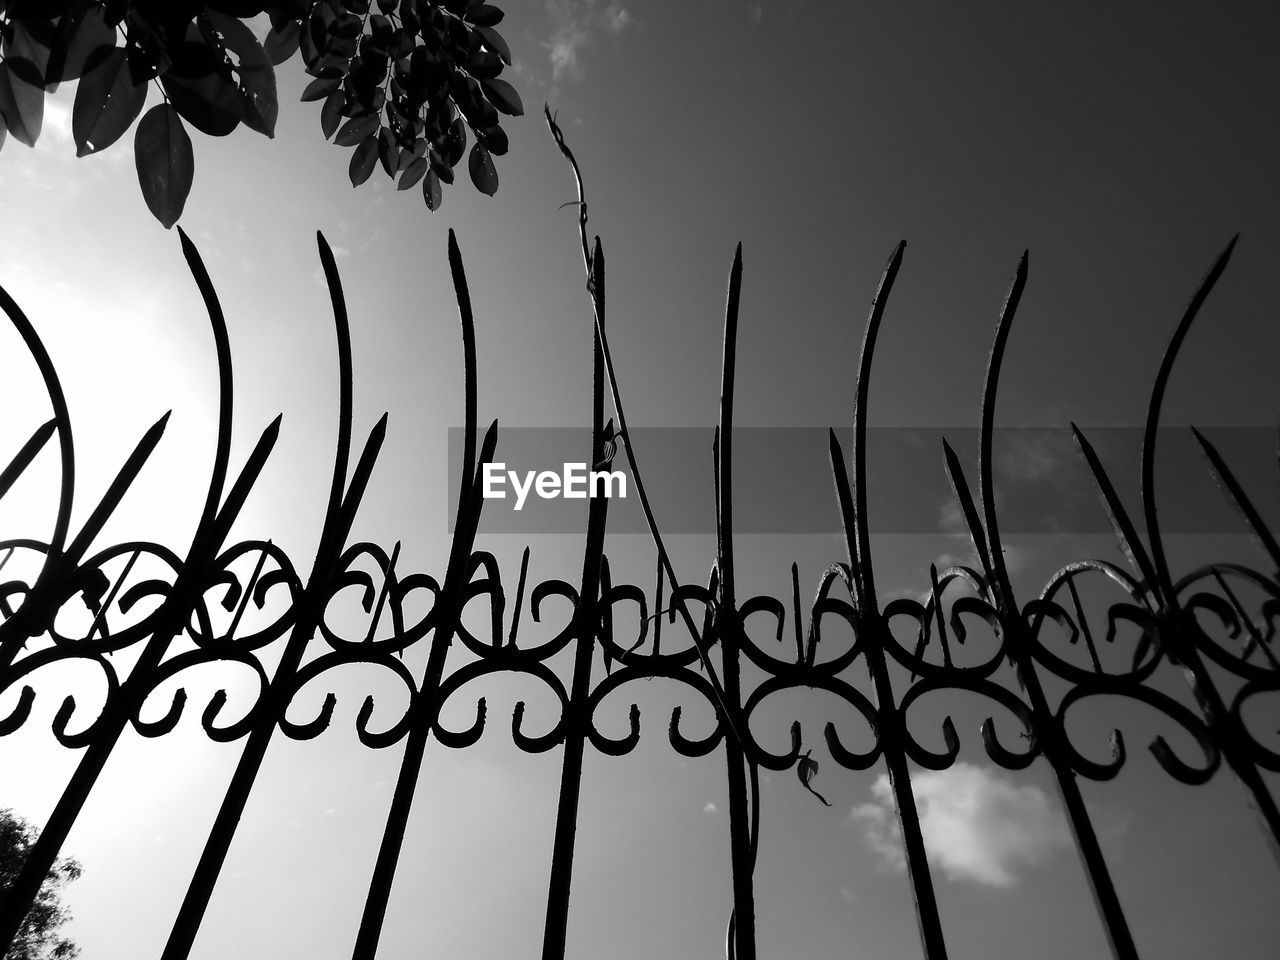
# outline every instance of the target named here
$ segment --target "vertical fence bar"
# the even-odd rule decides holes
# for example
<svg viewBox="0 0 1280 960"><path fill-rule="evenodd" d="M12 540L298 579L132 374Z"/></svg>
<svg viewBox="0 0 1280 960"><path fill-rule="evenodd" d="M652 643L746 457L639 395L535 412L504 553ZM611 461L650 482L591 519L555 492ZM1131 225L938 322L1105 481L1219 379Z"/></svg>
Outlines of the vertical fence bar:
<svg viewBox="0 0 1280 960"><path fill-rule="evenodd" d="M199 858L163 952L161 960L182 960L189 955L253 786L281 716L286 708L285 691L296 673L328 600L325 594L345 538L385 436L385 415L371 434L355 474L346 504L341 501L350 451L352 362L347 314L334 258L322 234L316 237L334 311L339 363L339 434L331 491L312 573L295 608L295 623L275 674L258 707L258 713Z"/></svg>
<svg viewBox="0 0 1280 960"><path fill-rule="evenodd" d="M738 244L731 269L726 307L719 423L716 448L717 508L717 568L719 575L719 593L715 614L715 627L721 642L724 705L731 722L741 738L749 736L743 721L740 664L740 621L736 609L733 543L732 442L737 333L742 271L742 249ZM752 817L758 815L758 795L748 798L746 746L738 737L725 737L728 794L733 907L727 950L731 960L755 960L754 862L755 856Z"/></svg>
<svg viewBox="0 0 1280 960"><path fill-rule="evenodd" d="M1138 954L1118 895L1074 772L1060 741L1061 735L1028 650L1030 641L1009 585L997 532L991 532L984 538L969 493L953 451L948 446L945 452L961 506L971 518L975 546L994 585L995 604L1008 644L1008 655L1026 695L1041 749L1052 770L1079 856L1106 934L1112 956L1117 960L1137 960Z"/></svg>
<svg viewBox="0 0 1280 960"><path fill-rule="evenodd" d="M476 460L477 408L476 345L473 313L460 251L452 228L448 235L448 257L458 302L463 339L464 381L464 435L457 518L444 583L435 608L440 611L433 628L430 651L421 686L410 706L414 719L409 732L353 950L353 960L374 960L427 744L440 710L439 692L450 646L462 618L466 586L470 578L472 551L482 507L480 484L484 463L492 459L496 443L497 421L490 425Z"/></svg>
<svg viewBox="0 0 1280 960"><path fill-rule="evenodd" d="M1115 960L1137 960L1138 954L1124 912L1067 752L1061 740L1064 734L1050 709L1031 654L1031 641L1017 603L1004 557L995 505L993 471L993 432L996 395L1008 336L1026 281L1029 256L1024 251L998 321L990 353L982 398L979 446L979 480L983 514L980 522L954 452L944 441L947 468L969 525L976 550L981 560L1007 640L1009 657L1026 694L1045 757L1051 766L1067 818Z"/></svg>
<svg viewBox="0 0 1280 960"><path fill-rule="evenodd" d="M608 499L590 497L579 601L574 613L575 652L567 711L565 745L557 807L542 956L546 960L559 960L564 956L567 940L567 923L583 763L589 718L587 714L596 632L600 623L599 592ZM591 464L599 464L605 456L603 360L599 331L605 324L605 281L603 252L598 241L589 265L595 322L593 326L592 430L590 446Z"/></svg>
<svg viewBox="0 0 1280 960"><path fill-rule="evenodd" d="M884 758L901 830L921 942L926 960L945 960L947 951L918 811L911 785L902 726L905 721L897 707L884 650L889 630L879 610L873 574L867 501L866 452L867 412L871 371L877 338L890 292L901 266L906 242L900 242L888 260L872 302L860 354L853 415L854 438L852 491L845 468L843 455L834 433L830 435L833 470L853 582L858 642L865 646L867 666L874 688L878 723L878 742Z"/></svg>
<svg viewBox="0 0 1280 960"><path fill-rule="evenodd" d="M543 960L562 960L566 950L568 914L585 744L589 719L590 680L600 618L599 595L608 499L591 496L588 501L588 521L579 599L574 612L575 649L566 720L566 728L553 845L542 955ZM591 464L598 465L605 457L604 414L604 368L600 332L605 326L605 275L602 245L597 241L589 264L594 315L593 335Z"/></svg>

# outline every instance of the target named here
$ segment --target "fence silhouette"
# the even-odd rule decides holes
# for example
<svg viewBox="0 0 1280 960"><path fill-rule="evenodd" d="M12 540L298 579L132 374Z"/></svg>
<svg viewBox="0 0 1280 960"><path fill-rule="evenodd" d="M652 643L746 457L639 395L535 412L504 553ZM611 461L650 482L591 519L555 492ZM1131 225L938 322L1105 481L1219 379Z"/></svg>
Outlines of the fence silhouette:
<svg viewBox="0 0 1280 960"><path fill-rule="evenodd" d="M540 681L559 707L547 732L526 731L523 700L514 707L510 736L527 753L563 750L542 952L544 960L564 957L582 767L587 749L621 757L640 741L640 712L632 705L629 732L615 739L596 727L596 707L612 692L642 678L680 685L714 711L714 727L705 737L686 736L677 706L667 729L672 749L689 758L722 752L728 791L732 892L725 952L737 960L755 958L754 870L759 826L759 771L795 769L806 785L815 769L795 722L789 750L773 753L752 738L751 715L767 697L799 688L827 691L863 718L868 749L851 750L831 722L822 731L830 757L843 768L886 770L896 806L925 957L946 957L945 939L911 780L913 766L942 771L957 761L961 739L950 717L942 724L942 751L923 745L906 721L914 703L926 695L957 690L995 704L1022 728L1013 740L988 718L979 733L990 760L1013 771L1043 757L1051 769L1114 958L1139 956L1078 780L1112 779L1126 762L1125 739L1115 731L1109 760L1093 759L1073 738L1066 719L1075 705L1100 695L1140 702L1189 735L1200 755L1187 759L1158 736L1149 749L1166 774L1186 784L1206 783L1224 763L1243 786L1274 851L1280 834L1280 813L1261 772L1280 771L1280 754L1245 717L1245 704L1280 690L1274 631L1280 609L1280 545L1216 448L1197 433L1209 467L1262 551L1261 570L1220 562L1174 577L1156 511L1154 461L1163 395L1185 335L1231 255L1228 245L1194 295L1166 350L1154 384L1143 436L1140 507L1146 539L1083 432L1074 432L1131 568L1089 559L1066 565L1031 600L1015 597L995 507L991 436L1004 349L1027 276L1024 256L999 317L984 385L976 485L948 445L943 461L972 540L977 565L935 570L920 599L879 599L866 504L867 416L876 340L904 250L893 251L871 306L855 384L852 449L847 457L832 431L829 453L848 552L824 572L807 604L794 575L788 599L739 595L735 582L732 448L740 253L730 273L715 463L717 548L708 583L678 583L655 523L655 588L613 582L604 548L608 500L589 500L580 578L529 584L527 548L513 588L492 554L476 548L482 465L495 457L496 422L482 433L477 420L475 337L463 261L451 232L448 253L461 320L465 382L464 452L453 539L443 576L397 570L399 548L347 541L384 440L385 415L357 451L352 434L352 356L345 302L333 255L318 237L337 333L340 403L332 480L317 553L306 574L270 540L225 541L274 447L280 420L270 423L237 473L230 463L232 410L230 345L218 298L194 245L182 235L183 251L207 308L217 351L220 391L218 447L198 528L184 555L158 542L127 542L92 550L99 533L163 437L165 418L146 432L80 530L71 532L75 453L67 404L56 371L33 326L4 289L0 302L38 365L54 413L0 472L0 498L48 445L56 445L61 467L58 512L50 538L0 541L0 570L19 552L38 558L38 576L0 582L0 692L17 690L0 735L16 732L32 714L35 673L67 660L92 663L107 681L103 705L91 719L67 696L52 722L56 738L81 758L22 871L0 904L0 954L8 946L122 734L161 737L176 727L189 698L179 687L161 718L143 720L143 707L161 685L195 668L231 663L253 670L259 689L250 709L233 721L223 720L224 691L203 706L201 725L212 740L241 744L238 761L162 953L163 960L187 958L272 738L313 739L327 728L337 703L332 692L307 722L289 719L289 706L301 689L339 667L370 663L405 685L408 707L388 726L375 725L372 696L360 707L355 730L365 747L401 751L401 764L351 956L374 958L428 741L458 749L476 743L487 724L484 698L466 730L442 724L442 708L465 684L515 672ZM591 464L625 452L639 480L605 337L605 261L598 240L589 263L595 328ZM370 624L363 636L340 636L324 618L330 599L351 586L362 590ZM549 641L522 645L518 624L553 596L568 602L573 612ZM1149 682L1170 663L1185 674L1196 709ZM58 633L58 613L73 602L86 604L94 618L81 636ZM275 620L246 633L239 629L250 603L262 610L270 598L288 598ZM980 658L957 656L974 624L986 624L992 648ZM621 602L639 605L639 636L616 634L613 610ZM1107 627L1097 636L1087 612L1099 580L1124 597L1093 612ZM822 641L827 617L846 623L853 639L832 655ZM428 613L413 621L404 598L424 588L433 598ZM464 624L464 610L474 602L489 610L487 633ZM415 677L400 655L425 644L425 670ZM745 626L751 617L773 620L767 641ZM605 430L607 386L622 430ZM137 655L122 677L111 654L127 650ZM567 676L548 663L565 650L573 654ZM217 601L232 615L225 629L213 627ZM380 579L358 568L361 561L376 563ZM168 576L140 578L148 563Z"/></svg>

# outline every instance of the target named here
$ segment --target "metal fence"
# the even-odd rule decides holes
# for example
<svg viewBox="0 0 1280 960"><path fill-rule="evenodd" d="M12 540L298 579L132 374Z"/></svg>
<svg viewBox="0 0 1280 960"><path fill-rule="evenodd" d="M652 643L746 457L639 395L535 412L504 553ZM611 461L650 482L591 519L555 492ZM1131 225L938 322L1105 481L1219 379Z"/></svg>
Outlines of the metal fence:
<svg viewBox="0 0 1280 960"><path fill-rule="evenodd" d="M152 541L95 547L99 533L162 438L165 419L147 431L79 532L70 531L75 459L67 403L49 355L20 307L0 288L0 304L22 337L44 380L53 414L0 472L0 497L48 445L56 445L61 465L60 505L50 539L0 541L0 569L19 553L38 557L38 576L0 582L0 687L17 705L0 719L0 736L16 732L32 714L35 674L58 662L89 662L107 679L104 705L88 723L68 696L52 722L62 745L82 751L77 767L0 911L0 952L6 950L118 742L130 727L146 738L173 731L188 703L180 687L161 718L143 720L143 706L161 685L196 667L227 662L251 669L260 685L252 707L235 721L224 720L225 692L204 706L201 722L209 738L243 746L162 955L164 960L188 957L270 742L318 737L334 714L334 696L306 723L288 718L289 705L304 686L345 665L374 664L400 680L409 694L407 709L390 727L375 729L371 696L355 721L361 743L403 755L352 955L357 960L374 958L428 741L462 749L478 741L487 723L484 700L464 731L442 724L442 708L464 685L497 674L524 674L543 684L559 707L548 732L528 733L520 701L510 724L515 745L531 754L563 748L542 957L564 957L583 761L588 748L618 757L638 745L641 716L632 705L629 734L614 739L596 727L596 708L609 693L642 678L680 685L715 711L714 729L703 737L685 735L678 707L670 717L669 741L685 757L723 753L728 788L732 891L725 952L738 960L755 957L754 866L759 835L759 770L795 770L806 784L815 769L796 722L787 751L771 753L752 737L751 714L770 695L801 688L827 691L861 715L870 748L852 750L830 722L823 735L833 762L857 771L883 766L894 796L925 957L946 957L945 937L911 780L913 766L946 770L960 754L960 736L948 717L941 752L923 745L906 722L913 705L925 695L954 690L992 702L1022 726L1014 743L990 719L980 727L986 754L1005 769L1022 769L1041 756L1051 769L1114 957L1139 956L1078 781L1112 779L1126 762L1124 740L1116 730L1110 760L1094 760L1074 741L1066 718L1074 706L1095 696L1126 698L1156 710L1200 747L1189 760L1158 736L1149 748L1164 771L1185 784L1203 784L1225 763L1246 789L1273 850L1280 835L1280 815L1262 772L1280 770L1280 754L1245 719L1245 704L1280 690L1274 635L1280 604L1280 546L1216 449L1198 434L1209 466L1261 549L1265 572L1225 562L1174 578L1155 507L1155 449L1164 390L1186 333L1231 255L1227 247L1196 292L1159 365L1144 432L1140 492L1145 539L1084 434L1074 433L1132 567L1087 560L1066 565L1031 599L1015 597L995 509L992 435L1001 361L1027 273L1021 261L996 328L983 394L976 485L948 446L944 463L971 537L977 563L935 570L920 599L880 600L866 506L866 429L874 347L904 248L892 254L872 304L858 369L850 456L831 433L830 457L848 554L825 570L807 604L796 579L787 599L740 596L735 582L732 450L740 255L730 274L715 464L717 549L708 584L678 583L656 524L652 528L658 561L655 588L613 582L604 550L608 500L590 500L580 578L527 584L527 549L513 588L492 554L477 549L481 465L495 457L496 423L482 433L477 420L475 337L463 262L451 233L449 257L461 318L465 383L464 472L458 479L456 527L443 576L397 570L399 549L347 541L384 440L385 416L356 452L352 430L352 360L346 308L334 259L322 236L318 246L333 306L340 364L338 442L319 547L306 574L270 540L225 541L277 440L279 419L264 430L240 471L231 471L232 379L228 335L216 294L195 247L183 235L183 250L212 322L220 375L218 447L197 532L184 555ZM638 455L629 443L605 333L604 257L598 242L588 259L595 324L592 464L624 451L639 482ZM364 636L340 636L324 618L331 597L352 585L363 590L372 622ZM550 596L566 599L573 612L551 640L521 644L517 627L525 606L535 616ZM1157 670L1172 663L1186 675L1197 709L1149 682ZM995 645L979 662L955 656L973 622L985 622ZM58 613L73 601L89 606L93 621L80 636L58 633ZM263 610L268 597L288 597L278 618L249 632L239 629L250 603ZM1098 636L1085 611L1102 580L1125 598L1093 613L1107 625ZM831 656L821 642L830 617L847 624L854 640ZM614 632L614 607L638 604L639 636ZM423 588L433 597L429 613L412 621L404 597ZM463 612L472 602L488 607L488 632L470 629ZM421 643L426 670L415 677L400 655ZM213 627L214 591L232 617L225 629ZM751 617L773 619L767 641L745 627ZM605 432L607 387L622 430ZM564 650L573 656L567 676L548 662ZM126 672L111 655L126 649L136 655ZM140 576L150 563L168 576ZM380 578L359 569L372 559Z"/></svg>

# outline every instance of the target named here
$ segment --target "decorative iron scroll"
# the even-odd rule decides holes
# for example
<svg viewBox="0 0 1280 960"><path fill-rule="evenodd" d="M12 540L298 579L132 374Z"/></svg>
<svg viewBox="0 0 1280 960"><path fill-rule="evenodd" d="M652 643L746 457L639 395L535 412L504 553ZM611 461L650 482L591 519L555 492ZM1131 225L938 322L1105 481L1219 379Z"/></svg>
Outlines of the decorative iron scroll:
<svg viewBox="0 0 1280 960"><path fill-rule="evenodd" d="M885 766L896 802L926 957L946 957L945 941L911 783L911 764L938 771L956 762L961 739L950 717L941 726L943 750L929 748L907 722L918 699L946 690L995 704L1021 727L1015 742L988 718L979 734L990 760L1014 771L1043 756L1052 770L1115 958L1138 956L1077 779L1112 779L1126 762L1125 739L1115 730L1109 760L1075 741L1068 718L1084 702L1101 695L1140 702L1189 735L1198 750L1185 757L1158 736L1149 749L1167 774L1187 784L1205 783L1224 762L1247 789L1271 844L1280 839L1280 814L1260 771L1280 771L1280 753L1245 716L1248 703L1280 692L1275 636L1280 613L1280 546L1214 446L1197 434L1210 468L1262 550L1267 572L1219 562L1174 578L1161 537L1153 465L1163 395L1186 332L1231 255L1227 246L1190 302L1159 367L1144 432L1140 494L1146 541L1085 435L1074 431L1131 567L1087 560L1062 567L1033 599L1015 597L999 530L992 475L993 416L1004 350L1028 271L1023 257L998 322L983 394L976 487L948 445L943 460L973 542L976 564L932 571L925 600L877 598L866 505L866 424L875 343L905 247L894 250L872 304L855 388L851 458L831 433L831 459L848 552L822 574L811 602L803 602L795 569L788 603L770 596L738 597L734 581L731 446L740 255L730 275L716 478L718 547L708 584L676 583L655 530L659 559L655 588L614 582L604 550L607 500L590 502L581 578L529 584L527 548L513 588L493 555L476 548L482 465L494 457L497 424L478 430L474 327L462 259L451 232L448 254L461 317L465 379L464 475L459 477L456 531L442 576L398 570L400 548L347 540L385 437L385 415L355 454L352 432L352 357L345 300L332 253L321 235L318 246L333 305L340 365L338 442L319 546L307 572L269 540L225 541L276 442L280 420L270 423L237 473L231 467L232 380L229 338L216 293L196 249L184 234L181 245L211 320L219 368L220 406L216 455L198 528L186 553L142 540L92 550L101 530L163 437L165 418L144 434L80 530L71 532L75 455L69 413L57 373L33 325L2 288L0 302L40 370L54 413L0 472L0 497L55 439L62 471L58 512L50 538L0 541L0 570L28 566L38 574L0 581L0 691L18 691L0 722L0 735L12 734L30 718L40 671L71 660L94 665L106 683L102 706L90 717L68 695L52 720L60 744L83 751L79 764L0 912L0 953L6 949L119 738L129 728L148 738L169 733L190 706L213 741L242 743L240 758L162 956L166 960L187 957L271 738L309 739L324 732L336 708L332 692L306 720L289 709L301 691L352 664L373 665L404 685L406 708L388 718L366 697L354 723L363 745L402 750L403 759L352 956L374 958L427 741L462 749L478 741L488 720L483 696L465 730L443 723L444 706L490 675L522 673L540 682L558 707L549 730L526 729L524 702L516 703L510 733L517 747L533 753L565 747L542 957L563 957L581 769L586 746L617 757L636 748L641 714L633 704L625 736L606 735L595 720L604 698L636 681L660 678L707 704L716 718L711 732L692 737L674 708L666 735L675 751L690 758L724 750L729 786L733 900L726 950L739 960L755 957L752 875L759 824L758 772L811 765L798 722L783 753L768 750L752 737L752 715L768 697L797 687L826 691L850 706L865 726L859 751L829 722L822 733L832 760L849 769ZM604 332L604 258L598 241L588 261L596 317L592 462L614 443L634 457L626 432L605 433L604 372L619 404ZM164 706L157 691L210 664L237 664L257 678L256 692L227 719L225 690L195 706L180 685ZM332 598L352 587L360 592L370 624L360 636L342 635L324 616ZM1183 670L1199 708L1193 709L1149 682L1168 663ZM519 623L558 616L564 620L549 640L522 643ZM629 603L638 609L636 636L617 633L614 613ZM69 631L59 614L88 607L88 629ZM829 653L832 618L847 625L852 640ZM418 677L401 654L422 643L427 655ZM250 605L275 617L241 632ZM477 604L489 612L483 632L462 615ZM566 649L574 653L568 677L548 662ZM1089 617L1085 610L1105 588L1113 595ZM123 676L111 654L136 653ZM765 679L744 686L745 663ZM611 669L592 684L597 656ZM449 662L454 644L468 655Z"/></svg>

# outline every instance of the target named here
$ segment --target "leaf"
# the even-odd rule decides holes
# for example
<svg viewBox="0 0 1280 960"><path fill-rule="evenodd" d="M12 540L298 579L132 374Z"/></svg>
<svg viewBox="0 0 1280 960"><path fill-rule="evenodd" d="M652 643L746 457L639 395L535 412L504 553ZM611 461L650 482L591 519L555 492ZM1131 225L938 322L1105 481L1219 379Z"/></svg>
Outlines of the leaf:
<svg viewBox="0 0 1280 960"><path fill-rule="evenodd" d="M177 110L200 131L211 136L225 136L233 132L242 119L244 106L237 86L215 72L196 78L180 78L169 72L161 77L162 86Z"/></svg>
<svg viewBox="0 0 1280 960"><path fill-rule="evenodd" d="M367 181L378 160L379 146L379 138L375 135L370 135L360 142L352 156L349 167L349 174L353 187L357 187Z"/></svg>
<svg viewBox="0 0 1280 960"><path fill-rule="evenodd" d="M466 125L460 118L452 122L442 145L441 158L447 166L451 168L457 164L462 157L466 146Z"/></svg>
<svg viewBox="0 0 1280 960"><path fill-rule="evenodd" d="M267 54L272 64L279 65L290 59L299 48L301 36L300 23L293 21L287 21L280 30L273 30L267 35L264 46Z"/></svg>
<svg viewBox="0 0 1280 960"><path fill-rule="evenodd" d="M11 16L5 34L2 52L5 59L13 59L29 66L29 73L23 74L23 79L34 85L45 87L48 66L51 58L51 50L49 45L55 38L48 36L48 29L40 32L38 19L23 23L17 16ZM47 34L42 38L36 35L41 33Z"/></svg>
<svg viewBox="0 0 1280 960"><path fill-rule="evenodd" d="M500 111L510 116L522 116L524 111L521 99L512 85L500 79L487 79L479 82L488 100Z"/></svg>
<svg viewBox="0 0 1280 960"><path fill-rule="evenodd" d="M465 92L454 91L452 95L467 123L474 129L484 129L498 125L500 121L499 112L485 97L479 85L475 80L468 78Z"/></svg>
<svg viewBox="0 0 1280 960"><path fill-rule="evenodd" d="M429 210L434 211L440 207L442 200L442 191L440 181L434 170L430 170L423 182L424 199Z"/></svg>
<svg viewBox="0 0 1280 960"><path fill-rule="evenodd" d="M320 46L317 42L316 37L311 25L312 20L308 20L299 26L299 44L302 57L308 73L311 66L320 56Z"/></svg>
<svg viewBox="0 0 1280 960"><path fill-rule="evenodd" d="M492 197L498 189L498 176L489 152L481 144L477 143L471 149L469 157L469 171L473 183L481 192Z"/></svg>
<svg viewBox="0 0 1280 960"><path fill-rule="evenodd" d="M380 125L380 119L375 113L350 119L339 129L334 139L334 143L339 146L354 146L377 132Z"/></svg>
<svg viewBox="0 0 1280 960"><path fill-rule="evenodd" d="M478 80L496 79L503 69L503 61L496 53L483 49L478 49L470 54L462 65L470 76Z"/></svg>
<svg viewBox="0 0 1280 960"><path fill-rule="evenodd" d="M8 131L20 142L30 147L34 145L41 131L45 96L43 88L24 79L35 67L28 61L22 61L18 58L10 58L0 63L0 113L3 117Z"/></svg>
<svg viewBox="0 0 1280 960"><path fill-rule="evenodd" d="M494 156L503 156L508 152L509 144L507 136L501 127L495 126L490 128L475 131L477 140Z"/></svg>
<svg viewBox="0 0 1280 960"><path fill-rule="evenodd" d="M232 132L243 118L245 102L240 89L225 64L226 54L216 36L193 23L188 24L184 40L178 44L171 44L172 62L160 78L163 88L179 113L200 131L212 136L224 136Z"/></svg>
<svg viewBox="0 0 1280 960"><path fill-rule="evenodd" d="M210 22L221 36L227 50L235 54L237 58L236 72L240 80L240 88L243 99L243 119L246 126L272 139L278 115L278 105L275 72L271 59L248 27L240 20L214 10L208 10L207 15Z"/></svg>
<svg viewBox="0 0 1280 960"><path fill-rule="evenodd" d="M323 135L326 140L330 139L338 128L343 119L342 112L346 102L345 95L341 88L337 88L332 91L326 99L321 111L321 126Z"/></svg>
<svg viewBox="0 0 1280 960"><path fill-rule="evenodd" d="M490 27L477 27L476 32L482 39L485 46L498 55L505 64L509 66L513 63L509 47L504 38L494 29Z"/></svg>
<svg viewBox="0 0 1280 960"><path fill-rule="evenodd" d="M133 85L125 51L120 48L100 48L91 58L89 67L80 80L75 95L72 118L72 131L79 158L102 150L116 142L138 117L146 101L147 87Z"/></svg>
<svg viewBox="0 0 1280 960"><path fill-rule="evenodd" d="M601 458L591 469L598 471L608 469L616 456L618 440L622 437L616 430L612 416L606 424L602 432L603 441Z"/></svg>
<svg viewBox="0 0 1280 960"><path fill-rule="evenodd" d="M802 786L816 797L826 806L832 806L827 800L811 786L811 782L815 777L819 769L819 763L810 757L811 751L807 751L799 760L797 768L798 777Z"/></svg>
<svg viewBox="0 0 1280 960"><path fill-rule="evenodd" d="M156 105L146 112L138 126L134 145L136 165L143 196L153 215L169 230L180 217L193 182L194 157L190 138L175 107L166 103Z"/></svg>
<svg viewBox="0 0 1280 960"><path fill-rule="evenodd" d="M301 102L309 102L323 99L340 87L342 81L340 76L332 77L319 77L312 80L304 90L300 98Z"/></svg>
<svg viewBox="0 0 1280 960"><path fill-rule="evenodd" d="M607 439L602 446L602 454L601 458L597 463L593 465L592 469L596 471L601 471L609 469L616 455L617 449L617 439Z"/></svg>
<svg viewBox="0 0 1280 960"><path fill-rule="evenodd" d="M126 41L126 49L133 80L137 84L141 85L159 77L174 66L175 51L166 46L164 42L153 33L149 33L136 28Z"/></svg>
<svg viewBox="0 0 1280 960"><path fill-rule="evenodd" d="M427 150L427 157L432 169L444 184L452 184L455 178L453 168L447 164L433 146Z"/></svg>
<svg viewBox="0 0 1280 960"><path fill-rule="evenodd" d="M370 39L384 51L395 33L395 27L389 16L382 14L372 14L369 19Z"/></svg>
<svg viewBox="0 0 1280 960"><path fill-rule="evenodd" d="M47 84L55 84L60 81L76 79L84 73L90 56L98 49L115 47L117 40L116 30L107 24L103 8L97 5L81 9L64 17L47 65L45 79Z"/></svg>
<svg viewBox="0 0 1280 960"><path fill-rule="evenodd" d="M290 22L305 19L306 13L311 4L307 0L278 0L267 5L267 12L272 29L276 31L283 31L286 24Z"/></svg>
<svg viewBox="0 0 1280 960"><path fill-rule="evenodd" d="M486 4L481 4L467 11L464 19L475 25L489 27L495 26L502 21L504 14L500 8Z"/></svg>
<svg viewBox="0 0 1280 960"><path fill-rule="evenodd" d="M407 164L401 174L397 187L400 191L412 188L430 169L429 161L423 157L416 157Z"/></svg>
<svg viewBox="0 0 1280 960"><path fill-rule="evenodd" d="M388 177L394 179L399 171L400 152L392 131L386 127L382 127L378 133L379 145L379 159Z"/></svg>
<svg viewBox="0 0 1280 960"><path fill-rule="evenodd" d="M328 29L330 34L339 40L351 40L359 37L363 29L364 20L353 12L344 12L339 13L336 20Z"/></svg>

